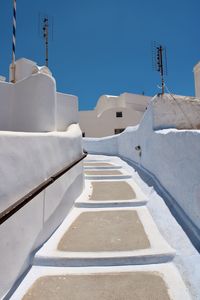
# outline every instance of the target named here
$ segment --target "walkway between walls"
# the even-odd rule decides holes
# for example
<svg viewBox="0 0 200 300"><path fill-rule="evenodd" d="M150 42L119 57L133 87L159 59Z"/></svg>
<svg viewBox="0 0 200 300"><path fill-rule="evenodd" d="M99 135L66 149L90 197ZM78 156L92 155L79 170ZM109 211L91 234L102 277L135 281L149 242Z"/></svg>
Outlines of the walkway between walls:
<svg viewBox="0 0 200 300"><path fill-rule="evenodd" d="M63 299L76 300L117 300L160 299L164 300L172 299L177 300L200 299L200 276L196 269L200 267L199 255L193 247L185 234L170 213L164 202L156 193L153 188L146 185L132 167L117 157L97 155L88 155L84 163L85 178L86 180L84 192L76 201L74 207L61 225L51 237L36 254L31 269L11 298L17 300Z"/></svg>

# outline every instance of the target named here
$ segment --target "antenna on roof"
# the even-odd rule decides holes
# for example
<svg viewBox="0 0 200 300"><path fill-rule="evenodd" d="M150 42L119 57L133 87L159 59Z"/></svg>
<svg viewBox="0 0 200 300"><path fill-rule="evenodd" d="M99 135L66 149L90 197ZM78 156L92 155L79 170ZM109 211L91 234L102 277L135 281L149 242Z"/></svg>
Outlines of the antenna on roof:
<svg viewBox="0 0 200 300"><path fill-rule="evenodd" d="M49 38L50 36L53 40L53 17L49 17L48 15L44 14L39 14L40 33L41 34L43 39L45 43L45 64L48 68L49 62Z"/></svg>
<svg viewBox="0 0 200 300"><path fill-rule="evenodd" d="M164 75L167 75L167 58L166 47L154 41L152 47L152 66L154 70L160 73L161 80L161 84L162 94L164 94L165 86Z"/></svg>

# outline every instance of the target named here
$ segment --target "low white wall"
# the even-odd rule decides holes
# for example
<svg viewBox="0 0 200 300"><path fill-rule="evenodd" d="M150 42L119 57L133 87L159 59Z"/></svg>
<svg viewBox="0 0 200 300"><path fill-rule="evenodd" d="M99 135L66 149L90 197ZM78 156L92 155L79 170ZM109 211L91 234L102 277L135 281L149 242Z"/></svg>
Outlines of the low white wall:
<svg viewBox="0 0 200 300"><path fill-rule="evenodd" d="M13 84L5 82L1 82L0 80L0 130L11 130L12 111L13 100L14 98L14 93Z"/></svg>
<svg viewBox="0 0 200 300"><path fill-rule="evenodd" d="M61 222L70 210L75 200L83 190L84 182L82 161L60 178L4 223L0 227L0 298L12 287L15 281L27 268L31 262L31 253L47 239ZM1 179L0 184L0 212L1 212L43 181L58 171L62 168L81 156L82 152L82 139L80 129L78 125L71 125L65 133L26 133L0 132L0 175Z"/></svg>
<svg viewBox="0 0 200 300"><path fill-rule="evenodd" d="M64 131L70 125L74 123L78 123L78 118L79 120L78 113L78 99L76 96L65 94L60 93L56 93L56 130L59 131Z"/></svg>
<svg viewBox="0 0 200 300"><path fill-rule="evenodd" d="M0 82L0 103L1 107L0 114L0 130L30 132L37 132L54 131L56 128L56 110L55 112L56 104L56 86L55 81L52 77L42 74L36 74L22 80L13 84Z"/></svg>
<svg viewBox="0 0 200 300"><path fill-rule="evenodd" d="M153 110L153 128L156 129L170 128L185 129L200 129L200 99L189 97L178 96L176 95L165 94L165 95L161 97L155 97L152 102Z"/></svg>
<svg viewBox="0 0 200 300"><path fill-rule="evenodd" d="M14 86L15 99L13 100L13 106L12 130L16 131L39 132L54 131L56 128L56 123L55 119L56 115L55 109L56 105L56 85L55 81L52 77L42 74L35 74L21 81L18 81Z"/></svg>
<svg viewBox="0 0 200 300"><path fill-rule="evenodd" d="M154 112L152 104L145 114L141 124L137 127L131 127L119 135L114 137L97 139L84 139L84 148L88 151L94 153L98 153L117 154L134 162L154 175L171 196L175 199L176 203L172 203L172 206L178 204L188 218L188 222L185 220L196 238L199 239L199 247L200 245L200 185L199 181L200 167L200 161L199 157L200 151L200 131L196 130L187 130L165 129L158 131L153 131L153 118ZM137 145L141 147L141 157L136 149Z"/></svg>
<svg viewBox="0 0 200 300"><path fill-rule="evenodd" d="M56 83L53 77L42 73L36 73L13 84L5 82L0 82L0 131L10 131L33 132L48 132L56 130L59 131L65 131L70 124L78 123L78 100L76 96L58 93L56 91Z"/></svg>

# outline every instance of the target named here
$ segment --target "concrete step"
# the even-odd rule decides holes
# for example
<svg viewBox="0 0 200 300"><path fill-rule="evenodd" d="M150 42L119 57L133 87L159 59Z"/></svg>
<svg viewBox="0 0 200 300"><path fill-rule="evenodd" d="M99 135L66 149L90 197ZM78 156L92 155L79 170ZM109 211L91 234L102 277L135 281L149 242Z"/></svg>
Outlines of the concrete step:
<svg viewBox="0 0 200 300"><path fill-rule="evenodd" d="M63 300L67 299L72 300L119 300L123 299L130 300L150 300L148 299L157 300L189 300L190 297L184 284L179 274L174 266L170 264L142 266L138 266L95 268L78 268L32 267L27 276L11 298L11 300L46 300L52 299Z"/></svg>
<svg viewBox="0 0 200 300"><path fill-rule="evenodd" d="M175 254L173 249L167 243L160 234L148 211L145 207L138 207L134 208L93 208L89 209L79 208L74 208L58 229L36 254L34 260L34 264L38 265L71 266L87 266L110 265L144 264L168 262L172 260Z"/></svg>
<svg viewBox="0 0 200 300"><path fill-rule="evenodd" d="M145 205L147 201L146 197L140 188L133 180L131 175L123 168L119 168L120 160L116 158L111 159L105 156L93 156L89 155L85 163L86 188L75 204L76 205L57 230L36 254L33 261L34 265L11 298L11 300L41 300L52 299L63 300L67 299L72 300L130 300L157 300L187 300L191 299L180 275L172 262L176 253L161 235Z"/></svg>
<svg viewBox="0 0 200 300"><path fill-rule="evenodd" d="M93 181L87 180L86 182L85 189L81 196L76 200L75 205L77 207L114 207L125 206L123 207L145 205L147 202L147 198L136 183L131 179L126 180L119 180L115 181L113 180L99 181L91 180Z"/></svg>
<svg viewBox="0 0 200 300"><path fill-rule="evenodd" d="M116 164L105 162L84 162L84 168L85 170L100 169L120 169L123 167L121 166Z"/></svg>

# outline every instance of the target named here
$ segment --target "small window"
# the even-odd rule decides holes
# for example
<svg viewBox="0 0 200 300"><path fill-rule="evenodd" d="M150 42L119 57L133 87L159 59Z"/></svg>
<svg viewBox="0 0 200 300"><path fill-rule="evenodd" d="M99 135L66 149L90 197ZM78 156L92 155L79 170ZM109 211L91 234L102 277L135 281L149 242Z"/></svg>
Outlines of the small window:
<svg viewBox="0 0 200 300"><path fill-rule="evenodd" d="M118 128L120 129L115 129L114 132L116 134L118 134L124 131L126 129L124 128Z"/></svg>
<svg viewBox="0 0 200 300"><path fill-rule="evenodd" d="M85 132L82 132L82 137L85 137Z"/></svg>
<svg viewBox="0 0 200 300"><path fill-rule="evenodd" d="M116 112L116 117L118 118L122 118L123 117L122 112Z"/></svg>

